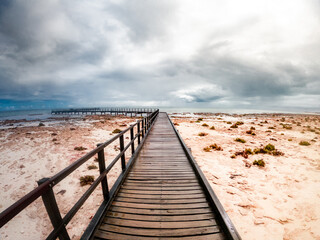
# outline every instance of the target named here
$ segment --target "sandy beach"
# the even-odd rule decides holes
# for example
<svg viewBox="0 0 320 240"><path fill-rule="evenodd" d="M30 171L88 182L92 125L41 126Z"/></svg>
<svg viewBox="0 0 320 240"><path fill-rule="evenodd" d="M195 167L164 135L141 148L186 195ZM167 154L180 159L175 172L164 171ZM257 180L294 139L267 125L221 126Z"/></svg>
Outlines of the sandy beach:
<svg viewBox="0 0 320 240"><path fill-rule="evenodd" d="M292 115L218 115L182 117L172 118L176 126L211 185L243 239L297 240L304 239L320 239L320 230L318 226L320 222L320 145L319 141L320 127L320 116ZM243 154L244 149L257 149L262 148L271 143L279 152L279 156L268 154ZM262 159L265 163L264 167L253 165L253 161ZM303 140L311 144L307 146L300 144ZM244 139L245 143L234 141L238 138ZM208 147L215 144L222 149Z"/></svg>
<svg viewBox="0 0 320 240"><path fill-rule="evenodd" d="M1 161L0 174L1 178L0 185L1 198L0 211L2 211L29 192L37 187L37 181L45 177L50 177L57 173L82 156L87 152L95 148L96 144L106 141L116 134L111 133L115 129L125 129L132 123L136 122L136 118L132 118L121 116L88 116L83 118L60 118L43 121L44 126L39 126L40 121L5 121L1 123L0 138L0 151ZM39 198L1 229L1 239L44 239L52 230L51 224L41 199ZM63 217L89 187L80 185L79 177L87 175L99 176L98 169L87 169L91 165L99 166L97 162L92 158L57 185L54 190L58 205ZM68 233L72 239L79 239L88 224L102 202L102 192L99 185L94 192L67 226ZM118 141L114 141L105 151L106 165L119 153ZM107 176L110 187L117 178L121 169L120 163L117 163ZM82 147L86 149L78 152L74 147ZM125 139L125 143L130 140Z"/></svg>
<svg viewBox="0 0 320 240"><path fill-rule="evenodd" d="M248 115L200 114L172 114L171 117L176 126L230 217L243 239L277 239L281 240L320 239L320 231L317 226L320 222L320 145L319 141L320 127L320 116L258 114ZM83 118L73 119L53 119L43 122L44 126L39 126L39 121L2 121L0 133L0 188L1 196L0 211L2 211L37 186L36 181L44 177L50 177L95 147L97 143L104 142L113 136L112 131L117 128L124 129L137 120L133 118L116 116L88 116ZM1 229L1 239L44 239L52 229L41 199L40 198ZM90 164L98 165L93 158L57 185L54 189L59 207L63 215L68 211L89 186L80 186L79 178L86 174L98 176L98 169L87 170ZM79 239L102 200L101 188L98 188L68 225L67 229L72 239ZM116 141L106 152L107 163L113 159L119 151ZM121 167L118 163L112 172L108 174L109 186L111 186L118 175ZM255 160L263 160L265 167L253 164ZM276 148L267 152L262 151L268 145ZM87 149L79 152L73 148L82 146Z"/></svg>

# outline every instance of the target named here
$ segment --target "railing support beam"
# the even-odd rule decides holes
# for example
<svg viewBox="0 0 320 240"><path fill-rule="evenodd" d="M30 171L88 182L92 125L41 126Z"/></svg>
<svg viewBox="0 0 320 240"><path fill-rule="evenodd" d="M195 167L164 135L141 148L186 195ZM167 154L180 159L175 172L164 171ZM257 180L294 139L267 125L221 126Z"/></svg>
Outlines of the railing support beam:
<svg viewBox="0 0 320 240"><path fill-rule="evenodd" d="M56 201L52 187L49 184L49 190L42 195L42 199L46 209L51 222L55 230L56 229L62 224L62 218ZM63 227L63 228L59 234L59 239L62 240L70 240L70 238L67 232L65 227ZM43 178L37 182L39 186L43 183L49 180L49 178Z"/></svg>
<svg viewBox="0 0 320 240"><path fill-rule="evenodd" d="M125 171L126 167L125 158L125 153L123 153L121 157L121 161L122 171ZM119 138L120 144L120 151L121 153L124 149L124 138L122 134Z"/></svg>
<svg viewBox="0 0 320 240"><path fill-rule="evenodd" d="M99 169L101 175L105 170L106 168L105 166L105 162L104 149L100 150L98 153L98 155ZM108 187L107 174L102 180L101 182L103 195L105 200L108 201L109 199L109 189ZM101 144L97 144L97 148L98 147L102 144L100 143Z"/></svg>

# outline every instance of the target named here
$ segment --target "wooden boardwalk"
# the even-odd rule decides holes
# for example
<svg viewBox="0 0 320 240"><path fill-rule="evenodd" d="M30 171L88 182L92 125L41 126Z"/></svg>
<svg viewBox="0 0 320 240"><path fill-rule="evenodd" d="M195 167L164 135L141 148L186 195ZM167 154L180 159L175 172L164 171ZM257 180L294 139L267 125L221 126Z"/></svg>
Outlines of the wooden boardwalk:
<svg viewBox="0 0 320 240"><path fill-rule="evenodd" d="M160 113L136 160L132 168L127 176L97 229L94 235L94 239L197 239L227 239L215 214L206 197L205 191L199 181L196 172L190 163L168 118L166 113Z"/></svg>

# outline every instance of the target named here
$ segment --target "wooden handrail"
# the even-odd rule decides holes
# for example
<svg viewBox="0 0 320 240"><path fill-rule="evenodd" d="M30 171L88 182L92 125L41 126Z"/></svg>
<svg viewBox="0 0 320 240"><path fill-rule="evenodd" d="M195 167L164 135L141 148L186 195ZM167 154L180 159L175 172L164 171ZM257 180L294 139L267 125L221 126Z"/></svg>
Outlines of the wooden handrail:
<svg viewBox="0 0 320 240"><path fill-rule="evenodd" d="M22 198L0 213L0 228L7 223L24 209L41 196L43 196L57 184L96 154L97 154L117 139L123 138L123 135L129 131L132 137L134 127L137 126L137 133L131 140L108 166L100 172L99 176L65 216L58 227L53 230L47 239L54 239L59 236L62 230L65 230L65 227L87 199L95 189L103 180L114 165L124 154L128 148L133 146L134 141L138 138L138 143L137 148L140 148L140 134L144 139L145 133L151 129L149 129L159 113L159 109L157 109L118 134L104 143L100 144L94 149L52 177L41 184ZM54 218L56 216L50 216L50 219ZM60 236L61 239L67 239L69 238L64 238ZM135 152L133 148L131 152Z"/></svg>

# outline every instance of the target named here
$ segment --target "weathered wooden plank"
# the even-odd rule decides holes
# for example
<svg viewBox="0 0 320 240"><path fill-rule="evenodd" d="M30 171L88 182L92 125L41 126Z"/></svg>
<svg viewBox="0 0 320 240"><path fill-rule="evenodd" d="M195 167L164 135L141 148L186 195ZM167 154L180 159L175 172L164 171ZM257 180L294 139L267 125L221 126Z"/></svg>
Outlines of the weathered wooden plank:
<svg viewBox="0 0 320 240"><path fill-rule="evenodd" d="M187 237L183 237L175 238L177 237L172 238L168 237L163 238L155 237L149 237L133 235L129 235L121 233L117 233L100 230L99 230L96 235L95 240L107 239L122 240L171 240L175 240L179 239L184 240L221 240L225 239L222 235L221 233L217 233L204 235L191 236Z"/></svg>
<svg viewBox="0 0 320 240"><path fill-rule="evenodd" d="M212 212L211 208L207 208L187 209L144 209L130 208L126 207L112 206L109 211L126 213L139 214L159 215L180 215L199 214L212 213Z"/></svg>
<svg viewBox="0 0 320 240"><path fill-rule="evenodd" d="M108 217L103 220L103 224L108 224L127 227L146 228L160 228L158 229L164 228L168 229L187 228L191 228L204 227L215 226L217 225L215 219L211 219L195 221L178 221L174 222L158 221L159 222L151 221L142 221L132 220L120 218Z"/></svg>
<svg viewBox="0 0 320 240"><path fill-rule="evenodd" d="M179 204L156 204L138 203L122 202L118 201L114 201L111 206L127 207L141 209L152 209L156 210L161 209L191 209L204 208L209 207L208 203L199 203Z"/></svg>
<svg viewBox="0 0 320 240"><path fill-rule="evenodd" d="M133 234L142 236L161 237L167 237L188 236L196 236L202 234L208 234L219 233L220 231L219 227L217 226L204 227L194 228L172 229L155 229L137 228L133 228L108 224L101 224L100 229L103 230L111 232L116 232L126 234L130 234L135 233Z"/></svg>
<svg viewBox="0 0 320 240"><path fill-rule="evenodd" d="M205 203L208 201L204 198L200 198L184 199L146 199L127 197L118 197L114 200L117 201L128 202L135 203L139 203L158 204L180 204L197 203Z"/></svg>
<svg viewBox="0 0 320 240"><path fill-rule="evenodd" d="M154 221L164 221L168 222L185 221L194 221L199 220L214 219L215 217L213 213L198 214L180 215L149 215L143 214L145 215L137 214L132 214L128 213L116 212L109 211L106 216L122 218L127 219L135 220Z"/></svg>
<svg viewBox="0 0 320 240"><path fill-rule="evenodd" d="M137 194L133 193L119 192L117 196L140 198L149 199L185 199L205 197L204 193L196 194L188 194L164 195L158 195L152 194L154 195L148 194Z"/></svg>

